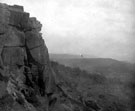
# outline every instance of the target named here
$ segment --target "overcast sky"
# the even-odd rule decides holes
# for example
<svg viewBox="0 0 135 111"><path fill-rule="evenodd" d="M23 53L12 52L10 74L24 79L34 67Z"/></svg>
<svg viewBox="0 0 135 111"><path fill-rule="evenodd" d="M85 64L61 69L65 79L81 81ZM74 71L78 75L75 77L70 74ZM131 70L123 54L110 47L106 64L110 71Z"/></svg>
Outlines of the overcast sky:
<svg viewBox="0 0 135 111"><path fill-rule="evenodd" d="M38 21L39 19L43 25L42 33L50 53L59 53L82 54L86 54L93 55L101 57L106 57L124 60L131 60L129 61L135 60L135 36L134 38L135 32L135 0L0 0L2 2L10 4L19 4L24 6L25 11L30 12L31 16L37 17Z"/></svg>

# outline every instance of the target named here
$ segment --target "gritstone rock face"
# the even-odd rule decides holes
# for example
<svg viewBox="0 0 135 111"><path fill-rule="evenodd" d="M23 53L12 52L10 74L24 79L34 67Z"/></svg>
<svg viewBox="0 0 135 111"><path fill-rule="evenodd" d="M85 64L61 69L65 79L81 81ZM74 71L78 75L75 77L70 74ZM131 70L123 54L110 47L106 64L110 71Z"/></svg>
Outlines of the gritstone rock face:
<svg viewBox="0 0 135 111"><path fill-rule="evenodd" d="M21 6L16 6L18 5L11 6L4 4L0 4L0 58L0 72L1 78L0 85L2 86L2 90L0 93L0 98L9 97L11 98L11 103L9 104L13 103L11 108L13 111L17 111L15 106L13 105L15 104L19 104L16 106L22 110L28 110L35 111L41 108L42 110L48 110L48 101L45 95L49 94L53 94L55 91L55 82L54 77L49 61L48 51L41 34L40 31L42 26L40 22L35 19L37 18L31 18L29 17L29 13L24 12L23 7ZM42 98L45 102L41 102L38 98ZM44 104L45 109L42 109L42 104ZM39 106L36 109L35 106ZM4 111L4 109L0 109L2 110Z"/></svg>

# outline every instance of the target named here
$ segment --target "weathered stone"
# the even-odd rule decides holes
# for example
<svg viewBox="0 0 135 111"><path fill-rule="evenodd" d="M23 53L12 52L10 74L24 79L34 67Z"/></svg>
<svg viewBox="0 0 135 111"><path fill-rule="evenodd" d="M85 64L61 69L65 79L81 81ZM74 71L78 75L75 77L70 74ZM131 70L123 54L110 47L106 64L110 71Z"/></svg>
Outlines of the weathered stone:
<svg viewBox="0 0 135 111"><path fill-rule="evenodd" d="M27 25L28 23L29 18L29 14L23 11L23 7L21 6L13 5L15 6L9 6L5 4L0 4L0 23L8 24L16 27L20 29L21 30L22 29L24 29L29 26Z"/></svg>
<svg viewBox="0 0 135 111"><path fill-rule="evenodd" d="M3 81L0 81L0 88L3 90L0 90L0 98L1 98L6 94L8 93L6 91L7 83Z"/></svg>
<svg viewBox="0 0 135 111"><path fill-rule="evenodd" d="M8 30L8 25L6 25L2 23L0 23L0 35L1 35L5 34Z"/></svg>
<svg viewBox="0 0 135 111"><path fill-rule="evenodd" d="M52 71L53 70L48 67L48 70L46 66L43 73L43 74L43 79L45 82L45 90L46 88L45 92L48 93L46 94L53 93L56 91L56 76L54 72ZM49 74L48 75L48 73L49 73Z"/></svg>
<svg viewBox="0 0 135 111"><path fill-rule="evenodd" d="M30 52L35 61L36 61L41 64L46 65L48 65L49 61L49 57L47 53L48 53L48 52L45 46L43 45L36 47L30 50Z"/></svg>
<svg viewBox="0 0 135 111"><path fill-rule="evenodd" d="M0 71L2 77L7 77L7 89L5 86L4 88L13 99L20 104L24 105L24 109L31 111L35 110L36 111L36 107L32 106L38 103L38 99L33 99L37 97L36 96L36 95L45 97L45 92L48 94L53 94L55 90L55 78L52 76L54 75L51 69L49 61L49 57L47 48L41 35L39 32L40 31L42 26L39 21L36 20L36 18L29 18L29 14L23 11L23 7L19 6L9 6L5 4L0 4L0 36L0 65L2 69ZM48 101L45 108L48 109ZM33 96L30 94L34 92ZM4 86L5 85L1 84L0 85Z"/></svg>
<svg viewBox="0 0 135 111"><path fill-rule="evenodd" d="M22 12L24 12L23 6L14 5L12 6L9 5L8 9L9 8L11 10Z"/></svg>
<svg viewBox="0 0 135 111"><path fill-rule="evenodd" d="M27 13L22 12L18 11L10 10L10 16L9 21L10 19L9 24L15 26L20 30L24 30L25 27L28 22L29 16L29 14Z"/></svg>
<svg viewBox="0 0 135 111"><path fill-rule="evenodd" d="M17 28L12 28L10 27L8 31L3 35L0 35L0 47L5 47L3 46L7 47L5 46L10 47L8 46L12 47L16 47L15 46L21 47L25 45L25 37L24 33L23 33L19 31L15 29Z"/></svg>
<svg viewBox="0 0 135 111"><path fill-rule="evenodd" d="M3 50L1 55L2 55L3 64L6 66L8 65L9 66L24 65L25 52L24 48L18 47L5 47Z"/></svg>
<svg viewBox="0 0 135 111"><path fill-rule="evenodd" d="M10 47L15 46L19 46L17 47L22 46L26 45L25 44L25 36L23 32L19 31L15 28L10 28L6 34L5 37L6 35L5 39L5 43L4 46L12 46Z"/></svg>
<svg viewBox="0 0 135 111"><path fill-rule="evenodd" d="M42 24L38 21L37 21L35 17L31 17L29 20L28 25L29 23L29 29L33 29L39 32L40 31L41 31Z"/></svg>
<svg viewBox="0 0 135 111"><path fill-rule="evenodd" d="M32 49L40 47L42 45L44 45L44 42L41 36L41 34L40 34L36 31L30 31L25 33L26 40L26 44L29 50L30 49L31 50ZM46 50L46 49L45 48L45 50Z"/></svg>
<svg viewBox="0 0 135 111"><path fill-rule="evenodd" d="M0 4L0 23L7 24L9 23L9 19L10 13L8 10L8 5L4 4Z"/></svg>

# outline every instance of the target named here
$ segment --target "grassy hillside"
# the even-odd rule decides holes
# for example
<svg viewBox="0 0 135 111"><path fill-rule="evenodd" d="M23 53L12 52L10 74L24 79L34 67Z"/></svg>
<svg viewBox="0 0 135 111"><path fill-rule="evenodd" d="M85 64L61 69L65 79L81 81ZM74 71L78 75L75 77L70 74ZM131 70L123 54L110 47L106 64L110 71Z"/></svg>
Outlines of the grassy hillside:
<svg viewBox="0 0 135 111"><path fill-rule="evenodd" d="M55 54L57 55L50 56L50 59L58 62L56 66L55 67L55 71L63 78L60 80L65 80L66 82L67 83L75 87L71 89L73 89L80 93L80 94L86 98L91 98L97 101L99 105L101 105L102 106L104 110L103 111L132 111L131 104L134 104L134 99L135 97L133 92L134 92L135 87L134 79L135 75L134 64L132 64L125 62L112 59L108 58L87 58L69 55L63 55ZM59 65L62 64L64 65Z"/></svg>
<svg viewBox="0 0 135 111"><path fill-rule="evenodd" d="M58 76L56 76L62 86L68 93L68 94L74 98L79 101L87 100L88 99L94 101L101 107L102 111L135 111L133 110L132 110L131 106L133 102L131 98L135 97L134 96L133 92L134 82L128 81L121 81L120 79L116 78L108 78L102 74L100 73L92 72L90 73L79 68L71 68L67 66L62 65L56 62L51 62L52 67L57 75ZM133 74L134 73L130 74L133 75Z"/></svg>
<svg viewBox="0 0 135 111"><path fill-rule="evenodd" d="M56 54L56 56L54 55L50 55L50 59L66 66L69 66L73 68L78 67L83 70L85 70L89 72L89 73L93 73L94 72L99 73L109 78L114 78L121 79L123 81L130 80L130 78L132 78L129 73L131 73L134 69L134 65L126 62L116 60L108 58L79 58L75 56L70 56L69 54L67 58L67 55Z"/></svg>

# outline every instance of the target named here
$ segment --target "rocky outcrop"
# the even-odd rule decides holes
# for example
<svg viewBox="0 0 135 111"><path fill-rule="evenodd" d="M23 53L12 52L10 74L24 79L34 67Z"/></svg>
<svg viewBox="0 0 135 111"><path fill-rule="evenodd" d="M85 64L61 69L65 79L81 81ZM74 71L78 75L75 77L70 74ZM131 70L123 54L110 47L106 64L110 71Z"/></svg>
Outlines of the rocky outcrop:
<svg viewBox="0 0 135 111"><path fill-rule="evenodd" d="M40 32L42 27L41 23L34 18L29 17L29 13L24 12L23 7L21 6L16 6L18 5L11 6L4 4L0 4L0 83L1 87L0 96L1 99L0 104L3 102L8 98L10 98L10 103L2 106L0 109L4 111L4 106L6 111L8 106L10 110L17 111L16 106L20 109L19 111L22 110L38 111L38 109L43 110L48 110L48 99L45 95L51 95L55 93L56 86L53 72L50 66L49 60L48 51L43 39L42 40L42 35ZM42 101L38 99L42 97ZM42 108L42 107L46 107L47 108Z"/></svg>
<svg viewBox="0 0 135 111"><path fill-rule="evenodd" d="M91 111L92 109L79 102L69 95L64 90L59 84L58 80L56 78L55 74L50 65L49 57L47 48L42 37L41 30L42 24L35 18L29 16L29 13L25 12L22 6L16 6L18 5L11 6L4 4L0 4L0 89L0 111L84 111Z"/></svg>

